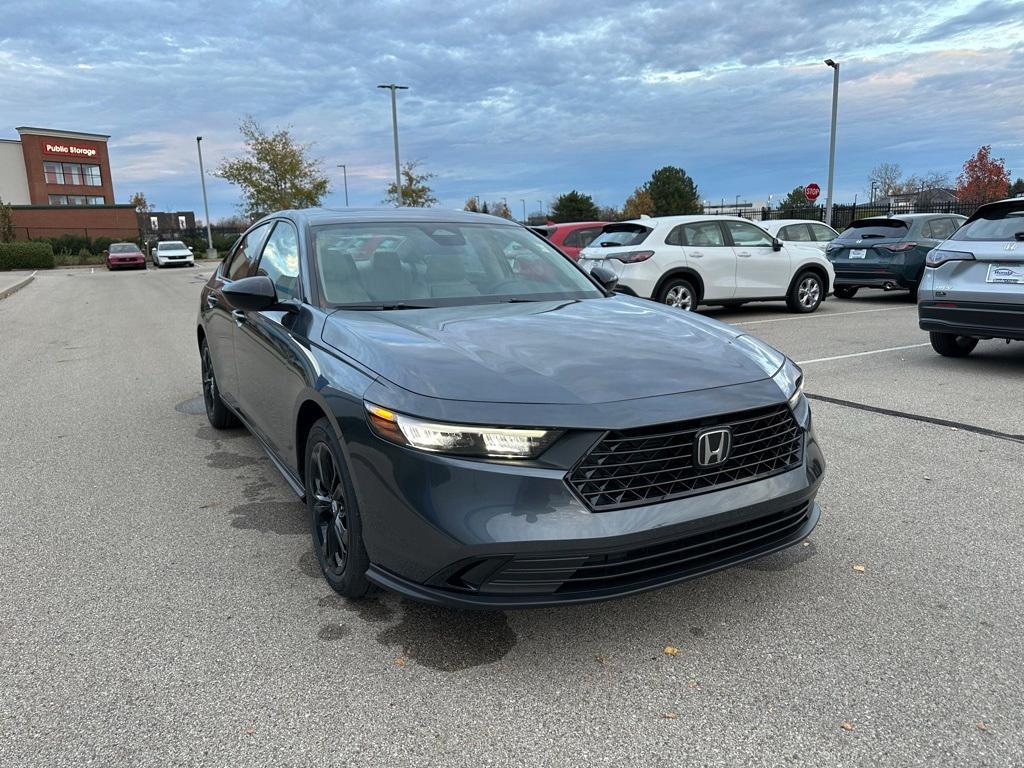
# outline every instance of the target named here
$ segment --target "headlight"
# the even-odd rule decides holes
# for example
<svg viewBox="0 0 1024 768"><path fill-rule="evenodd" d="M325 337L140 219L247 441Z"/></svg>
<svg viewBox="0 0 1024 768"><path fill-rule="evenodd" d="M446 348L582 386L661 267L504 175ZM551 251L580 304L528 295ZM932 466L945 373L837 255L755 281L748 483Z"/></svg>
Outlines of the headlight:
<svg viewBox="0 0 1024 768"><path fill-rule="evenodd" d="M937 267L949 261L964 260L976 260L972 253L945 250L936 248L928 252L926 256L926 266L931 267Z"/></svg>
<svg viewBox="0 0 1024 768"><path fill-rule="evenodd" d="M802 371L792 360L786 359L784 364L773 378L773 380L787 398L789 407L793 410L797 405L803 392L803 376Z"/></svg>
<svg viewBox="0 0 1024 768"><path fill-rule="evenodd" d="M432 422L401 414L371 403L365 403L369 424L379 436L396 444L409 446L426 451L467 456L503 458L532 458L539 455L562 434L562 430L505 428L447 424Z"/></svg>

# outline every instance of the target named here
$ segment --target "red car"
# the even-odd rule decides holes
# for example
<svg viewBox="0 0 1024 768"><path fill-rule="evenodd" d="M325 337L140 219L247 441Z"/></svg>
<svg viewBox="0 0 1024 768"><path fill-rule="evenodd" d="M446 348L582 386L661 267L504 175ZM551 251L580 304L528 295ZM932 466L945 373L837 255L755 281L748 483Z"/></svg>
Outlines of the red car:
<svg viewBox="0 0 1024 768"><path fill-rule="evenodd" d="M603 226L609 222L591 221L554 224L535 228L543 234L555 245L573 260L577 260L580 250L590 244L602 230Z"/></svg>
<svg viewBox="0 0 1024 768"><path fill-rule="evenodd" d="M113 243L104 253L108 270L124 267L137 267L146 268L146 258L136 244L132 243Z"/></svg>

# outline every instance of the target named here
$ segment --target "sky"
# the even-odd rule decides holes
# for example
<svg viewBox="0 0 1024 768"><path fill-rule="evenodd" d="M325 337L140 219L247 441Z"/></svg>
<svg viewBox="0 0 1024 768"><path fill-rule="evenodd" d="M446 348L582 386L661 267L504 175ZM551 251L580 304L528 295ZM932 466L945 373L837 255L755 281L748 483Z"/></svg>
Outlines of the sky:
<svg viewBox="0 0 1024 768"><path fill-rule="evenodd" d="M442 207L462 207L468 196L506 200L516 217L573 188L591 195L598 204L617 206L663 164L680 166L696 180L701 197L713 202L778 199L796 186L815 182L826 188L832 79L825 57L841 62L835 186L839 202L865 199L871 168L882 162L898 163L907 175L939 170L955 177L968 156L987 143L1015 175L1024 175L1024 8L1022 0L771 2L519 2L232 2L63 2L6 0L0 24L0 138L16 138L19 125L111 134L109 146L117 202L140 190L161 210L203 210L195 137L201 134L207 171L242 150L238 122L248 113L269 130L286 126L322 163L333 183L324 205L344 205L340 163L346 164L351 205L379 205L394 173L390 97L376 85L394 82L410 87L397 95L401 159L421 161ZM241 197L233 186L207 175L211 220L234 215Z"/></svg>

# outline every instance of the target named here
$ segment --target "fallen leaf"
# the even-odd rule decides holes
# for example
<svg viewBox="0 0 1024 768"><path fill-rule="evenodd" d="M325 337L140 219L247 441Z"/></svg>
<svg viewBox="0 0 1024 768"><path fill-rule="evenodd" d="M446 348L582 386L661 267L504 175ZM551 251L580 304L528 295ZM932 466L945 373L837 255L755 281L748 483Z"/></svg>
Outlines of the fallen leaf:
<svg viewBox="0 0 1024 768"><path fill-rule="evenodd" d="M679 650L677 647L671 646L666 646L662 652L667 655L674 656L678 654Z"/></svg>
<svg viewBox="0 0 1024 768"><path fill-rule="evenodd" d="M845 731L850 732L854 730L854 726L853 722L847 720L842 722L840 727Z"/></svg>
<svg viewBox="0 0 1024 768"><path fill-rule="evenodd" d="M861 564L856 564L852 566L853 571L860 573L864 573L867 567Z"/></svg>
<svg viewBox="0 0 1024 768"><path fill-rule="evenodd" d="M607 657L603 655L599 654L595 656L595 660L599 663L603 665L607 662Z"/></svg>
<svg viewBox="0 0 1024 768"><path fill-rule="evenodd" d="M976 722L976 726L979 730L984 731L986 730L986 724L982 721Z"/></svg>
<svg viewBox="0 0 1024 768"><path fill-rule="evenodd" d="M400 667L405 667L406 665L406 661L404 657L399 657L395 659L395 664Z"/></svg>
<svg viewBox="0 0 1024 768"><path fill-rule="evenodd" d="M255 730L252 726L248 726L245 730L245 732L249 735L250 735L254 734Z"/></svg>
<svg viewBox="0 0 1024 768"><path fill-rule="evenodd" d="M687 684L689 688L693 689L698 688L699 683L695 680L689 680Z"/></svg>
<svg viewBox="0 0 1024 768"><path fill-rule="evenodd" d="M661 715L665 719L674 720L678 719L677 713L671 712L666 712Z"/></svg>

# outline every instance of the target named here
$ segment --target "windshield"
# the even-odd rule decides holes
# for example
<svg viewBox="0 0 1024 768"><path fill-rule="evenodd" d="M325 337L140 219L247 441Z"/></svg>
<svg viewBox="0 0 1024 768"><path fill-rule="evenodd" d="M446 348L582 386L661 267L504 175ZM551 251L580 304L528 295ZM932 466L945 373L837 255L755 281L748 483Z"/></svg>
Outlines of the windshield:
<svg viewBox="0 0 1024 768"><path fill-rule="evenodd" d="M110 245L109 252L112 253L133 253L138 251L138 247L133 244L116 243Z"/></svg>
<svg viewBox="0 0 1024 768"><path fill-rule="evenodd" d="M408 308L503 302L596 298L604 295L570 260L541 238L518 226L484 224L379 222L322 226L314 229L314 250L317 271L326 302L332 305L361 305L365 308Z"/></svg>
<svg viewBox="0 0 1024 768"><path fill-rule="evenodd" d="M158 244L158 249L169 250L178 250L187 249L183 242L177 241L168 241L166 242L162 242Z"/></svg>
<svg viewBox="0 0 1024 768"><path fill-rule="evenodd" d="M591 241L590 247L612 247L640 245L646 238L652 229L639 225L609 225Z"/></svg>
<svg viewBox="0 0 1024 768"><path fill-rule="evenodd" d="M952 235L949 239L959 241L996 241L1000 242L1019 241L1024 241L1024 201L1018 209L1007 208L999 208L985 213L963 226Z"/></svg>
<svg viewBox="0 0 1024 768"><path fill-rule="evenodd" d="M894 219L863 219L852 223L849 228L840 234L837 240L842 241L848 241L861 239L902 238L908 234L909 226L905 221Z"/></svg>

